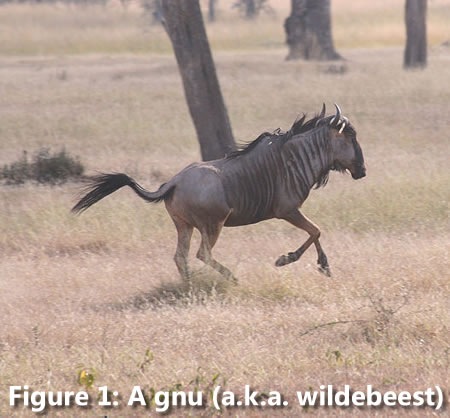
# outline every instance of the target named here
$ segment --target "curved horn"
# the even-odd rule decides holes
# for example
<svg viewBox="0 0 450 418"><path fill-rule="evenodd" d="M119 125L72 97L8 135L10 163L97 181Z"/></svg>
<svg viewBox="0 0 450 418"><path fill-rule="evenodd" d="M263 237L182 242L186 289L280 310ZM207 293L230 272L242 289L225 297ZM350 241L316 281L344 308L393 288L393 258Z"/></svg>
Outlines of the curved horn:
<svg viewBox="0 0 450 418"><path fill-rule="evenodd" d="M339 106L335 103L336 110L336 114L334 119L337 125L340 121L341 117L341 110Z"/></svg>
<svg viewBox="0 0 450 418"><path fill-rule="evenodd" d="M315 126L316 128L324 117L326 112L326 107L324 102L322 108L321 112L317 117L316 124L315 122Z"/></svg>
<svg viewBox="0 0 450 418"><path fill-rule="evenodd" d="M324 102L322 108L320 115L319 114L319 118L323 118L325 116L326 110L326 106Z"/></svg>
<svg viewBox="0 0 450 418"><path fill-rule="evenodd" d="M340 123L341 111L338 105L335 102L336 111L336 115L331 119L329 124L332 126L334 125L336 126Z"/></svg>

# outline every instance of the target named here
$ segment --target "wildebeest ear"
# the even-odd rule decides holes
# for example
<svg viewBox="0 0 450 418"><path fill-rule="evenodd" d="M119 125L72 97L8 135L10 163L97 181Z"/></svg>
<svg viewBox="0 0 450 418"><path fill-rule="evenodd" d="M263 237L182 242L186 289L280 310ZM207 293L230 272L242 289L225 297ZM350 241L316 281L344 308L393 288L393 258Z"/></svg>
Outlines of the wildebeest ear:
<svg viewBox="0 0 450 418"><path fill-rule="evenodd" d="M339 130L339 134L340 134L344 131L345 127L345 126L349 124L349 120L348 119L346 116L342 116L341 121L341 126ZM339 127L339 123L338 125L335 127Z"/></svg>

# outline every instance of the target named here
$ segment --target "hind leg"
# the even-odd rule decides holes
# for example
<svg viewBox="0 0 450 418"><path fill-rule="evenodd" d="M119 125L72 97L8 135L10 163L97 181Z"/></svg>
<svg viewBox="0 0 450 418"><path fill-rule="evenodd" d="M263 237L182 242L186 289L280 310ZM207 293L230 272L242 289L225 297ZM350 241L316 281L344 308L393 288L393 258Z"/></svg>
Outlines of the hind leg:
<svg viewBox="0 0 450 418"><path fill-rule="evenodd" d="M217 241L223 225L221 222L216 224L212 224L206 225L200 230L201 234L201 243L199 249L197 253L197 258L201 260L208 265L221 274L227 279L231 280L237 284L237 278L235 278L230 270L221 264L212 257L212 249Z"/></svg>
<svg viewBox="0 0 450 418"><path fill-rule="evenodd" d="M193 231L193 227L184 221L176 217L172 217L174 223L176 227L178 234L177 249L174 258L175 263L181 276L185 280L190 280L190 273L187 260L190 247L190 243Z"/></svg>

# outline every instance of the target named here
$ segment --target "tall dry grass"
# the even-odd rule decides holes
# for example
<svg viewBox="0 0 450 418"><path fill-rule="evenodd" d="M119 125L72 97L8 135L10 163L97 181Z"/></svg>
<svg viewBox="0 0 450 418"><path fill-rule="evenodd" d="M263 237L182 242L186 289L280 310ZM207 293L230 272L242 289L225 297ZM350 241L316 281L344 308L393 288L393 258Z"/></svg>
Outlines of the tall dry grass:
<svg viewBox="0 0 450 418"><path fill-rule="evenodd" d="M193 388L195 380L206 391L213 382L240 392L246 383L261 391L280 390L290 402L290 408L276 411L235 409L224 416L297 416L304 411L295 406L295 391L326 384L350 384L355 391L370 383L381 390L420 390L436 384L449 391L449 336L448 133L445 111L450 101L447 65L450 51L432 47L426 71L405 73L401 68L401 48L345 49L347 72L341 75L328 73L328 64L285 62L283 49L261 50L250 40L232 53L226 45L215 51L216 65L237 140L253 140L262 131L289 127L300 112L318 112L322 103L338 102L354 124L367 161L368 177L358 182L334 173L327 188L312 193L303 211L322 227L322 241L335 276L329 280L317 272L315 251L309 250L299 262L278 270L272 264L278 256L298 247L306 235L279 221L224 230L214 254L241 279L235 288L193 259L196 274L191 288L181 283L172 259L177 235L163 207L144 204L127 189L118 192L76 219L69 212L80 187L74 184L57 187L29 185L0 188L0 416L31 416L29 409L11 409L6 403L8 386L27 384L37 390L82 390L77 373L85 369L94 375L94 389L103 384L127 397L134 384L148 389ZM63 147L83 160L89 171L125 171L153 190L199 155L174 59L169 55L115 55L97 46L98 55L85 55L96 42L109 42L110 14L106 14L104 27L79 56L53 56L59 51L74 52L67 44L61 44L51 29L39 43L47 55L37 57L27 36L15 40L34 56L18 57L18 45L0 56L0 165L14 161L25 149L31 151L43 146ZM53 409L48 416L152 416L153 412L123 407L118 410ZM430 409L384 410L368 411L375 416L432 416ZM372 3L346 10L357 21L370 13L388 13ZM67 19L67 9L42 9L50 27ZM179 409L172 416L213 415L212 410ZM367 410L332 410L333 415L366 416ZM30 6L9 6L18 13L18 23ZM330 409L315 409L313 415L330 415ZM346 16L342 8L335 11L337 22ZM247 22L234 23L246 34ZM430 10L445 3L435 1ZM193 248L200 242L195 234ZM23 21L26 29L34 24Z"/></svg>

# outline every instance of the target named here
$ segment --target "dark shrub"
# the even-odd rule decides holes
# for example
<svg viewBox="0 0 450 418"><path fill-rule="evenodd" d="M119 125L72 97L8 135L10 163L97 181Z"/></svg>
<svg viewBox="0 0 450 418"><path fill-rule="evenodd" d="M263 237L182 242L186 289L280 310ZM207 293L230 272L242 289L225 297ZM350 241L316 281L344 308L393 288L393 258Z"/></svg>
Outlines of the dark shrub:
<svg viewBox="0 0 450 418"><path fill-rule="evenodd" d="M36 153L30 162L26 151L23 152L23 156L17 161L9 165L5 165L0 173L0 178L5 180L6 184L22 184L26 181L36 181L40 183L45 183L54 185L63 183L71 179L77 179L81 177L85 169L77 157L75 158L68 154L65 149L51 155L49 148L42 148Z"/></svg>

